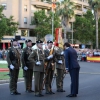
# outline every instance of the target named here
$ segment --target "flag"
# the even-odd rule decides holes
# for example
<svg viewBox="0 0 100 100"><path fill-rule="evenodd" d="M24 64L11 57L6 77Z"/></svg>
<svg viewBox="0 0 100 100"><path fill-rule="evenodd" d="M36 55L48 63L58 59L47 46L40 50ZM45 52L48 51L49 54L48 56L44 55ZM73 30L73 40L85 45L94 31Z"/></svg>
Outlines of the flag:
<svg viewBox="0 0 100 100"><path fill-rule="evenodd" d="M3 43L3 49L7 48L5 47L5 43Z"/></svg>
<svg viewBox="0 0 100 100"><path fill-rule="evenodd" d="M59 48L63 48L63 44L62 33L62 28L56 28L55 33L55 42L56 46L61 47Z"/></svg>
<svg viewBox="0 0 100 100"><path fill-rule="evenodd" d="M56 8L56 4L54 3L52 3L52 8L55 9Z"/></svg>

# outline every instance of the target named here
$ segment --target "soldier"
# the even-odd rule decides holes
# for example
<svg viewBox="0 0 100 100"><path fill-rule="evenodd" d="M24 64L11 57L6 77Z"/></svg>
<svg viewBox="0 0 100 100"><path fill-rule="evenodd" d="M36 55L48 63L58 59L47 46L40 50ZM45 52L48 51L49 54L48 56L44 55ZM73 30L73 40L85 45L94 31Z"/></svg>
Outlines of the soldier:
<svg viewBox="0 0 100 100"><path fill-rule="evenodd" d="M22 93L17 92L17 83L19 72L20 66L21 68L20 57L20 53L18 49L18 44L16 39L13 39L12 41L11 39L12 47L8 49L7 56L7 60L8 66L10 73L10 85L9 86L10 90L10 94L13 95L19 95Z"/></svg>
<svg viewBox="0 0 100 100"><path fill-rule="evenodd" d="M46 75L45 76L45 82L46 94L54 94L56 93L52 92L52 86L51 85L52 81L55 67L54 69L54 49L52 49L53 42L51 41L47 41L47 48L48 49L44 50L45 55L45 59L46 63L45 62L46 66L45 64L46 68L45 71Z"/></svg>
<svg viewBox="0 0 100 100"><path fill-rule="evenodd" d="M35 96L38 97L42 97L43 96L42 93L42 88L44 73L44 53L42 49L43 42L41 40L37 40L39 41L36 41L37 49L33 50L29 57L28 56L29 61L34 62L34 64L35 64L33 69L34 73L34 77L35 81L34 80L35 90Z"/></svg>
<svg viewBox="0 0 100 100"><path fill-rule="evenodd" d="M57 92L65 92L65 90L63 90L63 80L65 71L65 67L64 64L65 66L64 59L64 53L62 48L58 47L56 50L55 55L56 67L57 73L56 80Z"/></svg>
<svg viewBox="0 0 100 100"><path fill-rule="evenodd" d="M28 58L32 51L31 46L32 48L32 41L30 40L26 40L25 43L26 43L26 47L23 49L21 58L22 62L23 74L24 74L23 77L24 75L25 84L26 92L30 93L35 91L32 90L32 84L33 70L33 65L34 67L33 63L28 60Z"/></svg>

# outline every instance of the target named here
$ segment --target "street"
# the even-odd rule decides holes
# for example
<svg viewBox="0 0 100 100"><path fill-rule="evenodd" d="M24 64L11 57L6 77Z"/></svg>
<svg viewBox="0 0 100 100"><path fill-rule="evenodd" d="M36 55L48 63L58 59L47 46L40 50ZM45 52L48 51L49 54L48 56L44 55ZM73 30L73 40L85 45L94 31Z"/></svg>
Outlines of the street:
<svg viewBox="0 0 100 100"><path fill-rule="evenodd" d="M69 98L65 96L69 94L70 94L70 78L69 74L67 74L64 80L64 90L66 90L66 92L62 93L56 92L56 81L54 80L52 91L56 93L52 95L45 94L45 90L43 90L44 97L36 97L35 98L34 93L26 93L25 91L25 87L23 82L19 82L18 85L18 92L21 92L21 95L10 95L9 88L9 84L5 83L6 84L1 84L0 87L0 100L36 100L34 99L41 100L73 100L71 99L78 100L100 100L100 63L84 62L79 62L80 66L81 66L80 73L79 88L79 92L78 96L74 98ZM34 83L34 80L33 81ZM34 88L33 89L34 91Z"/></svg>

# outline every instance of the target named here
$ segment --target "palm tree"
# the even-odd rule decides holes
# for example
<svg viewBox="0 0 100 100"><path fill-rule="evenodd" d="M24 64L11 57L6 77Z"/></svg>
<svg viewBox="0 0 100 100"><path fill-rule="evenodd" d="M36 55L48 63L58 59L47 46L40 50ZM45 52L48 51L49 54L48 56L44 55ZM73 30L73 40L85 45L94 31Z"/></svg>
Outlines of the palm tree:
<svg viewBox="0 0 100 100"><path fill-rule="evenodd" d="M98 24L99 14L100 4L100 0L89 0L90 7L91 7L94 12L94 14L96 22L96 49L98 49Z"/></svg>
<svg viewBox="0 0 100 100"><path fill-rule="evenodd" d="M65 0L61 2L57 7L57 12L56 10L57 13L61 18L62 27L64 28L64 43L66 40L66 36L67 30L69 27L68 28L69 21L74 15L74 10L75 8L74 3L69 0Z"/></svg>

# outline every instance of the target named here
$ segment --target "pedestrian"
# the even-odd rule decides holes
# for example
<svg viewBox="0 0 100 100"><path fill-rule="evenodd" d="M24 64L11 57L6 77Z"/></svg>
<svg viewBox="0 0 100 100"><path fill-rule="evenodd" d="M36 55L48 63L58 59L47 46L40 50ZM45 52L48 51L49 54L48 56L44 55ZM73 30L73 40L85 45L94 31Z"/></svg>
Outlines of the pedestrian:
<svg viewBox="0 0 100 100"><path fill-rule="evenodd" d="M53 45L53 42L49 40L47 42L47 49L44 50L45 56L45 67L46 65L45 72L45 84L46 94L54 94L56 93L52 92L52 81L55 68L55 63L54 65L55 61L54 59L55 59L54 55L55 57L55 51L53 47L52 49Z"/></svg>
<svg viewBox="0 0 100 100"><path fill-rule="evenodd" d="M21 57L22 64L23 72L24 79L25 83L25 86L26 92L30 93L35 91L32 90L32 83L33 73L33 69L34 63L29 61L28 58L29 56L32 52L32 41L28 39L28 40L25 41L26 45L27 46L23 49Z"/></svg>
<svg viewBox="0 0 100 100"><path fill-rule="evenodd" d="M66 42L64 45L65 53L64 51L65 57L66 71L67 72L69 72L71 79L71 92L70 90L71 93L65 97L77 97L79 84L79 73L80 67L77 60L77 52L71 47L69 43Z"/></svg>
<svg viewBox="0 0 100 100"><path fill-rule="evenodd" d="M63 82L65 71L65 66L64 53L63 49L60 47L56 47L57 49L55 51L55 55L56 69L57 72L56 79L57 92L65 92L65 90L63 90Z"/></svg>
<svg viewBox="0 0 100 100"><path fill-rule="evenodd" d="M37 40L39 41L36 41L36 46L38 47L34 50L32 52L28 58L30 62L33 62L35 64L33 68L34 74L34 78L35 92L35 96L38 97L42 97L43 96L42 93L42 88L44 73L44 53L42 49L43 42L41 40Z"/></svg>
<svg viewBox="0 0 100 100"><path fill-rule="evenodd" d="M7 56L7 60L8 66L10 73L10 85L9 83L10 93L12 95L19 95L22 94L17 91L17 84L19 72L19 70L21 66L20 59L20 53L18 49L17 40L16 39L12 39L11 42L12 45L11 48L8 49Z"/></svg>

